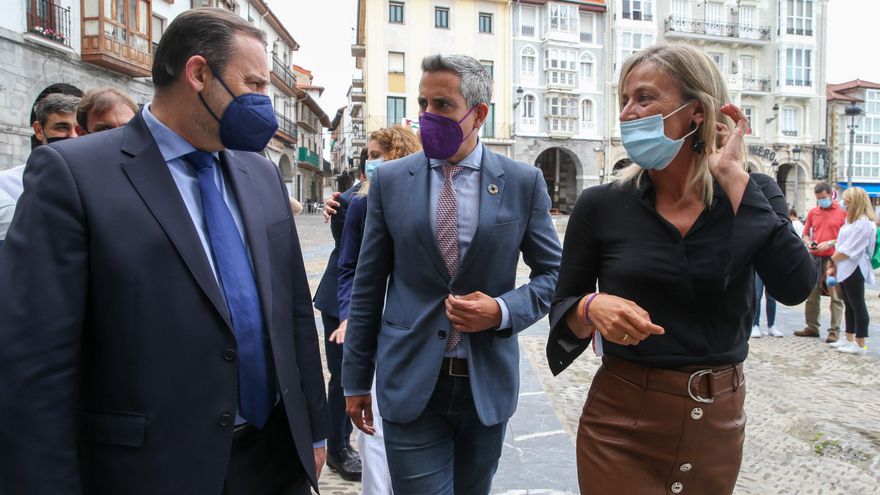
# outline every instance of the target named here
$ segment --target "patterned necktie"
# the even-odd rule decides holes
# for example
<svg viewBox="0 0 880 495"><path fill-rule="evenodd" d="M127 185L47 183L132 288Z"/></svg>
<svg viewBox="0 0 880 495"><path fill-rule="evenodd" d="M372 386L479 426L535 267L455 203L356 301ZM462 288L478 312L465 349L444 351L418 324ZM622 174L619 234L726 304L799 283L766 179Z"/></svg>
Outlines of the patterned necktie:
<svg viewBox="0 0 880 495"><path fill-rule="evenodd" d="M275 397L274 383L269 373L259 296L247 252L241 236L230 211L215 183L214 158L212 154L204 151L195 151L184 157L197 171L205 222L221 289L227 302L237 346L239 390L239 415L257 428L263 428L273 406Z"/></svg>
<svg viewBox="0 0 880 495"><path fill-rule="evenodd" d="M457 203L452 181L457 174L463 170L463 166L446 164L442 168L444 177L437 208L436 234L437 242L440 252L450 277L454 275L459 265L459 239L457 209ZM459 331L452 328L446 348L447 352L455 348L462 339Z"/></svg>

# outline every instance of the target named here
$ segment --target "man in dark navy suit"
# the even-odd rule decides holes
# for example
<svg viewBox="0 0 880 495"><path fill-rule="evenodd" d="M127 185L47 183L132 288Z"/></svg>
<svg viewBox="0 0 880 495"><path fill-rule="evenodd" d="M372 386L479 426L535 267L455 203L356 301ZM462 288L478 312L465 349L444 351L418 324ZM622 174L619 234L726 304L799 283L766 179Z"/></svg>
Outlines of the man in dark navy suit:
<svg viewBox="0 0 880 495"><path fill-rule="evenodd" d="M327 200L336 206L329 220L334 244L326 269L315 294L315 307L320 311L324 330L325 352L330 379L328 385L328 404L330 416L331 430L327 447L327 464L343 478L350 481L361 479L362 467L359 455L350 445L350 438L353 428L350 418L347 414L344 394L341 383L341 370L343 351L343 345L330 340L330 336L339 326L339 301L337 295L339 250L345 219L345 211L353 195L359 190L364 179L364 164L366 156L366 148L362 154L358 170L358 182L342 193L334 193L334 198L339 201Z"/></svg>
<svg viewBox="0 0 880 495"><path fill-rule="evenodd" d="M24 176L25 189L0 257L0 433L0 494L249 494L306 494L315 486L325 458L324 440L328 437L327 406L310 294L291 211L279 169L258 154L278 128L268 96L269 74L263 33L235 14L219 9L195 9L181 14L170 24L157 49L152 73L157 95L124 127L38 148L30 157Z"/></svg>

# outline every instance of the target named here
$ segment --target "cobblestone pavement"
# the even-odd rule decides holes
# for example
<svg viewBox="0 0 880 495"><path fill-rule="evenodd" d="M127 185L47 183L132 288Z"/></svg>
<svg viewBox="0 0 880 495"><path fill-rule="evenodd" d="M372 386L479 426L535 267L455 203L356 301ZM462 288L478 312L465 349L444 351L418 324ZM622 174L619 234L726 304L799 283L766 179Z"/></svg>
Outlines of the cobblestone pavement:
<svg viewBox="0 0 880 495"><path fill-rule="evenodd" d="M787 335L783 338L765 338L752 340L746 366L748 392L746 406L748 420L743 462L735 494L739 495L812 494L818 495L878 493L880 478L880 344L867 356L846 356L831 349L819 339L792 337L792 332L803 327L803 307L778 306L777 327ZM600 362L589 350L558 377L551 377L544 353L547 330L546 318L520 336L522 381L519 408L508 429L502 457L493 492L506 495L577 493L574 448L576 425L590 382ZM329 229L316 214L297 217L307 272L314 293L332 247ZM322 494L343 495L360 493L359 483L345 482L326 467L320 483ZM880 332L880 302L877 290L866 291L873 323L871 333ZM521 264L519 274L521 283L527 280L528 268ZM561 235L564 231L565 217L561 217L557 226ZM827 304L823 301L823 323L827 325Z"/></svg>

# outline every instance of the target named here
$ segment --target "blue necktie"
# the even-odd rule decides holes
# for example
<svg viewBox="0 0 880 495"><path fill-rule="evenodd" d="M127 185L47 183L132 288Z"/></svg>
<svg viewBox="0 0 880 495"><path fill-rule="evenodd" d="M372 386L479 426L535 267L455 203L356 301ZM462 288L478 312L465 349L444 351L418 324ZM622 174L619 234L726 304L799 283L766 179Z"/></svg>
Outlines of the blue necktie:
<svg viewBox="0 0 880 495"><path fill-rule="evenodd" d="M260 302L255 280L244 243L230 211L215 183L214 158L212 154L204 151L196 151L186 155L185 159L197 169L205 221L221 290L225 296L231 319L238 350L239 415L257 428L263 428L274 404L274 383L269 373Z"/></svg>

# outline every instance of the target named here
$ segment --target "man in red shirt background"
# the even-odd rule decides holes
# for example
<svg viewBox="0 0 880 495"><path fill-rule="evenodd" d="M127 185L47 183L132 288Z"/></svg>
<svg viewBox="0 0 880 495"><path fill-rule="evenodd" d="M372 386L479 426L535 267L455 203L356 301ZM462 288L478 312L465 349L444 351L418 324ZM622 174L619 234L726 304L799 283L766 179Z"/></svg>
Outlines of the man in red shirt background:
<svg viewBox="0 0 880 495"><path fill-rule="evenodd" d="M814 191L817 201L817 206L810 210L807 215L802 236L807 246L809 252L819 266L819 276L816 286L811 293L805 304L805 320L807 325L804 329L794 332L796 336L807 337L819 337L820 296L822 291L822 282L828 261L835 252L834 248L839 231L846 219L846 213L832 196L832 187L827 183L821 182L815 185ZM826 341L830 343L837 341L839 334L841 317L843 313L844 305L837 291L830 290L830 299L831 323Z"/></svg>

